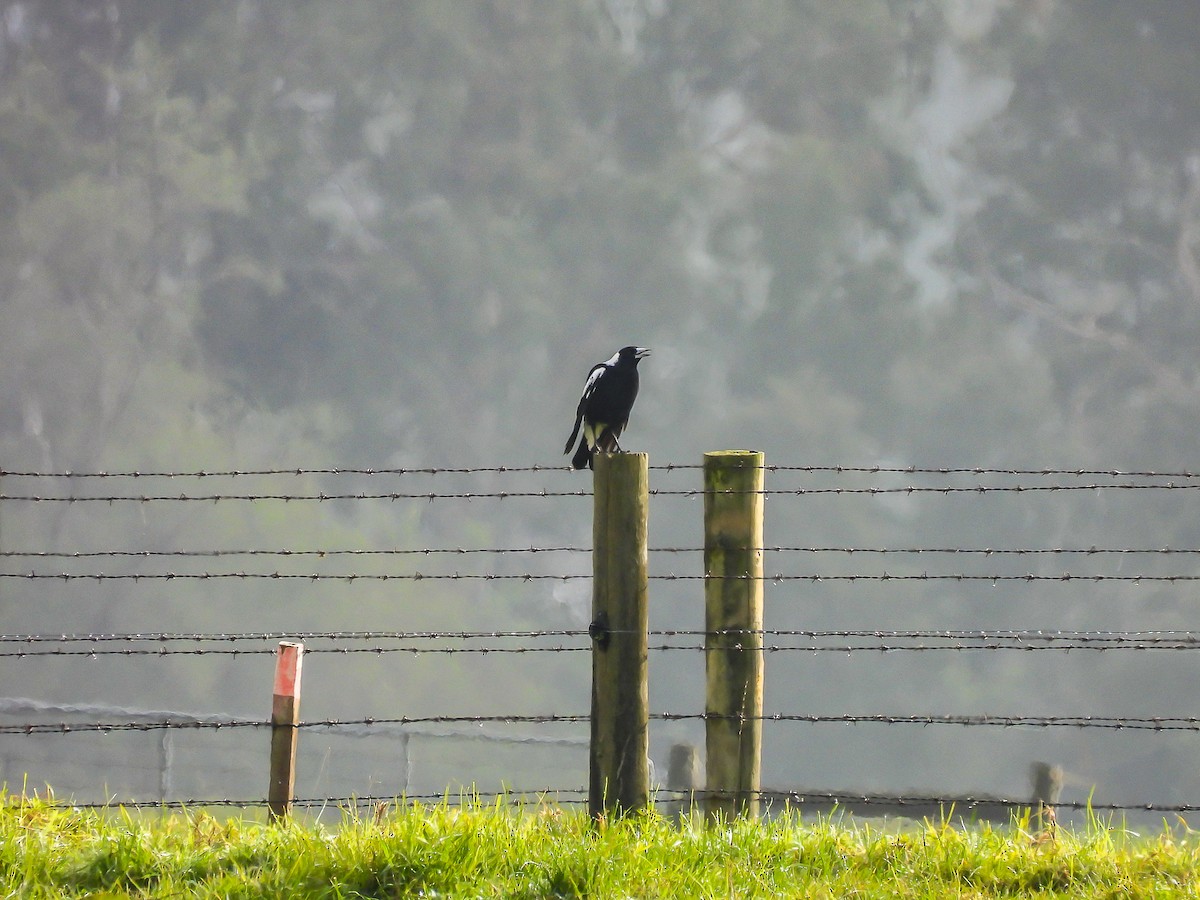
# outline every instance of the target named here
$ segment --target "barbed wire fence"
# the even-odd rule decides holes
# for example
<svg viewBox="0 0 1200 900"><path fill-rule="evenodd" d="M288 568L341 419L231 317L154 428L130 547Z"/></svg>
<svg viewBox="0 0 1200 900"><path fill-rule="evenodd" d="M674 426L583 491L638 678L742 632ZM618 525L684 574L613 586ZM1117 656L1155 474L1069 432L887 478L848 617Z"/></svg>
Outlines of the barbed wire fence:
<svg viewBox="0 0 1200 900"><path fill-rule="evenodd" d="M0 582L32 585L199 582L586 582L589 547L569 544L489 547L330 548L13 549L14 535L4 527L4 512L16 506L172 506L281 503L286 505L420 501L428 504L591 497L589 489L447 490L195 490L195 482L303 478L507 477L567 471L559 467L486 467L475 468L309 469L87 472L0 471ZM274 655L277 640L302 640L308 655L463 657L590 653L593 640L586 629L507 630L429 631L31 632L0 634L0 659L22 661L82 658L250 657ZM875 561L1062 561L1062 571L907 570L819 568L765 573L761 579L773 584L914 582L1184 584L1200 580L1195 571L1096 572L1078 568L1096 559L1193 562L1197 547L847 546L793 543L763 546L773 559L839 560L841 565ZM761 629L765 654L891 654L953 652L1185 652L1200 649L1200 629L1100 630ZM768 472L830 477L982 479L973 484L823 485L761 490L764 499L999 495L1185 491L1200 489L1200 475L1186 471L806 466L765 466ZM158 733L158 797L110 797L96 801L62 801L74 806L263 806L264 798L175 795L171 734L269 730L269 720L84 704L52 704L25 698L0 698L0 728L5 739ZM548 746L579 754L588 742L578 731L590 718L582 710L563 713L330 718L301 721L299 730L355 738L391 738L398 769L411 774L408 742L473 740L519 747ZM1021 729L1094 729L1110 732L1200 732L1200 716L839 714L782 711L763 714L762 723ZM1030 798L776 790L760 792L765 798L816 806L921 811L951 804L964 811L1028 806ZM574 571L421 571L412 565L418 560L549 558L578 560ZM465 796L535 802L547 797L563 803L584 802L587 790L572 784L520 784L491 792L458 784ZM396 798L442 800L445 793L410 791L411 776L390 781L391 791L295 799L300 808L379 803ZM710 630L654 629L649 649L656 653L703 654ZM1184 814L1200 810L1200 803L1062 801L1061 808ZM734 576L669 571L650 574L655 582L702 582ZM184 490L110 490L112 482L190 482ZM10 791L24 757L12 742L0 754ZM651 546L654 557L671 560L703 553L703 546ZM707 721L712 713L658 711L649 717L656 722ZM651 497L697 498L704 489L655 489ZM537 732L514 735L479 730L512 725L535 726ZM295 572L283 565L331 562L342 568ZM129 563L167 564L167 571L121 571ZM364 561L402 566L400 572L359 570ZM699 465L664 465L651 470L687 473ZM697 790L659 787L663 799ZM241 563L237 570L211 570L216 561ZM575 726L574 733L542 733Z"/></svg>

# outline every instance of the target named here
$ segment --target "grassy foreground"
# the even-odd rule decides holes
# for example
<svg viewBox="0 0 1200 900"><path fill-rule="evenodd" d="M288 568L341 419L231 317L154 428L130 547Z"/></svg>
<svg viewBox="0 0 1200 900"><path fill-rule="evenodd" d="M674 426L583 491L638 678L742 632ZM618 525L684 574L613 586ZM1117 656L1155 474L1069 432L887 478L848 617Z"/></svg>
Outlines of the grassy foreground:
<svg viewBox="0 0 1200 900"><path fill-rule="evenodd" d="M1097 827L1082 835L1032 836L1022 829L966 830L932 824L899 833L796 819L714 826L676 824L656 816L594 826L582 813L548 807L531 813L486 806L395 807L368 818L350 815L336 828L294 823L275 827L240 818L218 819L201 812L142 815L57 808L9 798L0 807L0 897L386 897L417 896L488 897L945 897L1200 897L1200 842L1166 833L1147 839Z"/></svg>

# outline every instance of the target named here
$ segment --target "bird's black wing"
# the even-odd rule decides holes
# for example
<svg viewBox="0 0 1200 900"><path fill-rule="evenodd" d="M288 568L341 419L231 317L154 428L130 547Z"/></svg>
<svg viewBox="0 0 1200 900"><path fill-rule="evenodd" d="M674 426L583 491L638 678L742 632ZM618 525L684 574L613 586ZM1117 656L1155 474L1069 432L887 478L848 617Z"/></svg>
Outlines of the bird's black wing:
<svg viewBox="0 0 1200 900"><path fill-rule="evenodd" d="M580 429L588 402L601 376L607 369L607 363L599 363L591 369L580 399L572 432L565 446L564 453L570 453Z"/></svg>
<svg viewBox="0 0 1200 900"><path fill-rule="evenodd" d="M607 371L604 378L598 380L588 402L585 420L595 431L594 443L602 449L610 452L618 447L617 441L627 424L631 409L638 392L639 380L636 368L617 365Z"/></svg>

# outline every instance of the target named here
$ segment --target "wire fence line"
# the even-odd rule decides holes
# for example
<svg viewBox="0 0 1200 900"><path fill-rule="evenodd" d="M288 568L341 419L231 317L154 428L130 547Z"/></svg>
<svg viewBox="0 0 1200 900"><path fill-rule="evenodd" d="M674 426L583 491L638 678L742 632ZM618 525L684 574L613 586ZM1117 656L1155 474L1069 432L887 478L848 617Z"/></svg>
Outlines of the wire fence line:
<svg viewBox="0 0 1200 900"><path fill-rule="evenodd" d="M14 550L0 552L0 559L16 561L153 560L246 558L322 560L336 558L493 557L554 554L589 554L591 548L572 546L494 548L439 547L372 549L286 549L136 550L48 551ZM477 572L261 571L216 571L116 572L44 571L30 570L0 572L0 579L16 580L161 582L179 580L276 580L343 583L438 580L461 581L578 581L592 578L589 572ZM939 555L988 559L1133 557L1184 558L1200 554L1198 548L1114 548L861 547L772 545L754 549L773 554L910 557ZM1060 583L1079 582L1187 582L1200 580L1200 575L1141 572L1126 574L1075 572L882 572L773 572L760 576L771 583L839 581L924 581ZM662 572L649 575L652 580L683 581L746 578L750 576ZM703 547L653 547L647 551L655 555L699 555Z"/></svg>
<svg viewBox="0 0 1200 900"><path fill-rule="evenodd" d="M710 713L681 713L661 712L648 715L651 721L748 721L854 725L858 724L1011 728L1017 727L1095 729L1119 731L1200 731L1200 717L1149 717L977 715L936 714L844 714L770 713L759 716L744 716ZM21 735L108 733L125 731L267 729L278 727L268 720L214 717L204 720L167 719L152 721L79 722L75 723L32 722L0 725L0 734ZM586 714L547 713L543 714L447 715L384 718L368 717L351 720L332 719L304 721L290 727L303 730L336 730L350 727L401 726L428 724L588 724L592 718Z"/></svg>
<svg viewBox="0 0 1200 900"><path fill-rule="evenodd" d="M315 642L304 652L330 654L505 654L590 652L594 643L586 630L506 632L308 632L304 633L0 635L0 658L97 658L270 655L275 648L244 646L247 642L295 639ZM750 492L764 497L962 495L1127 491L1200 490L1200 474L1120 470L803 466L763 466L771 472L894 477L883 485L777 488ZM762 653L993 651L1186 651L1200 649L1200 631L1065 632L999 631L762 630L751 633ZM0 494L0 502L66 504L271 502L456 501L591 497L592 490L490 490L480 491L281 491L193 489L175 493L164 485L137 485L144 490L68 494L62 484ZM262 558L266 560L507 556L591 553L591 547L565 546L294 549L249 548L173 550L2 551L0 559L14 561ZM159 583L179 580L356 582L421 581L587 581L591 573L276 571L0 572L0 580ZM846 714L779 712L754 717L757 721L813 725L1098 729L1114 732L1200 732L1200 717L1159 717ZM1200 548L1145 547L811 546L778 545L753 548L776 554L911 557L942 555L986 559L1135 557L1183 559L1200 554ZM276 469L179 472L45 472L0 470L0 479L68 479L74 486L92 479L196 479L307 476L387 477L572 473L566 466L493 466L476 468ZM855 582L1186 583L1200 580L1200 574L1122 573L1038 572L780 572L760 576L763 582ZM589 715L535 714L303 720L296 728L326 733L363 735L422 726L587 725ZM272 722L223 716L193 721L165 718L85 722L11 722L0 725L0 734L18 736L271 728ZM783 802L908 806L995 803L1028 808L1029 800L823 792L761 791L762 797ZM704 653L704 641L671 641L675 638L729 637L729 632L669 630L648 633L663 640L648 646L651 651ZM537 791L470 792L475 796L516 799L552 795L562 802L583 802L584 789L544 789ZM1060 803L1060 808L1191 812L1200 805ZM172 800L163 798L123 805L168 808L207 805L260 806L265 800ZM347 795L292 801L299 807L396 802L390 796ZM649 575L655 581L745 580L747 576L668 572ZM705 721L729 717L689 712L658 712L649 717L660 722ZM650 496L694 498L706 495L703 489L650 489ZM894 486L895 475L941 477L942 483ZM702 546L649 548L655 555L701 554ZM701 465L650 466L664 472L699 470ZM443 800L446 794L412 794L407 799ZM980 479L976 484L950 483L950 479ZM111 804L67 804L101 808Z"/></svg>
<svg viewBox="0 0 1200 900"><path fill-rule="evenodd" d="M794 789L762 789L754 792L773 814L791 808L811 812L944 818L949 816L1007 822L1022 810L1037 812L1038 800L966 794L893 794L856 791L806 791ZM506 786L494 791L465 786L433 792L403 790L390 793L359 792L294 798L293 807L311 810L373 809L379 815L391 806L422 803L451 804L500 801L517 808L584 804L587 788L542 786L523 789ZM527 719L531 717L428 717L393 720L324 721L301 723L300 728L359 737L381 732L403 738L465 738L504 742L585 745L587 738L555 737L429 730L429 721L452 723ZM40 711L47 712L120 712L135 722L125 730L157 731L164 736L183 729L224 729L236 726L258 730L273 723L147 710L122 710L84 705L54 708L39 701L0 699L0 712ZM62 809L112 810L121 808L160 810L223 808L255 809L268 806L266 798L194 795L177 798L109 795L99 802L58 798L51 793L43 797L14 796L8 801L15 805L31 803ZM1189 803L1104 802L1092 801L1056 801L1055 809L1184 814L1200 809ZM702 788L681 789L659 784L653 788L654 801L668 814L684 814L712 794ZM587 716L558 717L559 721L586 722ZM169 752L160 758L161 766L171 766ZM104 730L105 724L88 723L93 730ZM68 733L85 730L72 725Z"/></svg>
<svg viewBox="0 0 1200 900"><path fill-rule="evenodd" d="M14 550L0 551L0 558L61 559L123 558L144 558L299 557L379 556L482 555L505 555L563 553L590 554L593 548L580 546L524 547L454 547L359 549L250 549L50 551ZM1071 555L1099 556L1106 555L1200 555L1200 548L1099 548L1064 548L878 547L803 546L765 545L757 548L735 547L729 549L738 550L753 549L771 553L917 555L926 554L973 555L984 556ZM704 552L704 547L649 547L648 552L654 554L696 554Z"/></svg>
<svg viewBox="0 0 1200 900"><path fill-rule="evenodd" d="M952 815L972 812L982 807L999 807L1013 811L1037 809L1030 799L1009 798L980 795L898 795L879 793L762 790L751 793L771 803L803 809L810 806L833 807L834 811L854 807L910 810L912 814ZM588 789L579 787L543 787L537 788L483 791L472 788L458 791L393 795L385 794L358 794L338 796L298 798L291 801L294 807L348 809L377 808L419 803L462 804L490 801L503 801L515 806L581 805L587 802ZM175 810L228 807L246 809L267 806L267 799L236 799L217 797L171 800L109 800L98 802L78 802L62 800L37 800L38 805L64 809L103 810L126 808ZM1187 813L1200 811L1200 805L1183 803L1130 803L1090 801L1061 801L1054 804L1057 810L1108 812ZM709 791L659 788L655 791L656 802L698 803L713 794ZM17 797L15 803L30 802Z"/></svg>
<svg viewBox="0 0 1200 900"><path fill-rule="evenodd" d="M434 580L453 581L566 582L591 580L591 572L406 571L394 572L350 571L245 571L50 571L28 570L0 572L0 580L77 582L82 581L100 582L241 581L268 581L361 583ZM22 561L151 560L253 558L321 561L336 558L491 557L556 554L589 554L591 548L572 546L494 548L440 547L372 549L290 549L134 550L54 551L13 550L0 552L0 560ZM1196 573L1163 574L1143 571L1126 574L1076 571L1044 572L887 571L868 572L769 572L757 577L769 583L802 582L909 582L1056 583L1186 583L1200 580ZM1186 558L1200 554L1200 549L1163 547L1124 548L944 547L865 547L772 545L754 549L778 555L818 555L910 557L928 556L973 557L982 559L1131 557ZM654 572L648 578L657 581L743 580L753 576L704 573ZM702 554L704 547L651 547L648 552L657 556Z"/></svg>
<svg viewBox="0 0 1200 900"><path fill-rule="evenodd" d="M175 470L73 471L0 470L0 477L79 479L139 478L229 478L259 476L391 476L459 474L574 473L570 465L540 465L458 467L276 468L179 471ZM796 472L812 474L915 475L936 475L1149 478L1200 478L1200 473L1188 470L1164 471L1081 468L1010 468L901 466L789 465L765 464L762 469L771 472ZM703 465L694 463L668 463L647 466L651 470L671 472L701 470Z"/></svg>
<svg viewBox="0 0 1200 900"><path fill-rule="evenodd" d="M336 645L306 644L306 654L353 654L384 655L524 654L589 652L593 646L588 631L550 630L546 631L458 633L418 632L336 632L216 634L170 634L0 635L0 658L20 659L42 657L98 659L107 657L246 656L274 656L276 647L237 647L230 644L284 640L329 641ZM1116 632L897 631L823 631L766 629L749 631L650 630L647 637L755 638L746 648L763 653L875 653L960 651L1046 651L1057 652L1133 650L1142 651L1200 651L1200 635L1192 632ZM709 648L703 643L651 643L648 651L705 653ZM578 644L507 644L494 641L518 639L577 638ZM768 637L804 638L804 643L758 643ZM486 646L429 645L449 641L457 643L487 639ZM181 643L224 646L179 647L166 645ZM136 645L110 648L115 643ZM157 647L135 646L153 642ZM367 646L346 645L360 641ZM85 649L70 649L88 643Z"/></svg>
<svg viewBox="0 0 1200 900"><path fill-rule="evenodd" d="M1064 653L1087 650L1106 652L1117 650L1161 651L1193 651L1198 649L1194 643L1135 645L1100 647L1084 643L1052 646L1020 645L997 643L917 645L890 645L878 644L805 646L799 645L769 645L745 648L753 652L772 654L785 652L850 654L855 653L873 653L995 651L1009 650L1026 652L1049 651ZM47 657L88 659L146 657L159 658L189 656L193 657L216 656L239 657L273 656L276 651L269 649L160 649L2 651L0 659L21 659ZM593 648L589 646L505 647L349 647L305 648L308 654L352 655L356 654L380 656L391 654L416 655L513 655L590 652ZM708 648L702 645L651 645L646 648L650 652L705 652Z"/></svg>
<svg viewBox="0 0 1200 900"><path fill-rule="evenodd" d="M332 639L341 640L429 640L442 639L465 640L511 638L568 637L587 636L587 629L563 630L476 631L294 631L210 633L179 633L157 632L150 633L50 634L0 634L0 642L95 642L99 641L208 642L260 641ZM675 635L686 632L651 632Z"/></svg>
<svg viewBox="0 0 1200 900"><path fill-rule="evenodd" d="M0 697L0 714L8 716L57 716L59 721L8 723L14 735L58 734L75 732L136 731L215 731L245 728L275 727L276 723L218 714L109 706L105 704L81 703L58 704L24 697ZM492 721L505 725L512 724L511 717L457 716L427 716L396 719L368 718L357 720L313 720L292 727L328 732L359 738L374 736L432 739L452 738L510 745L541 744L579 748L588 745L587 737L558 734L553 736L505 730L483 730L482 726ZM437 728L431 726L465 724L476 726L469 730ZM67 717L93 717L73 723L61 721ZM110 721L98 721L101 716L108 716ZM38 727L50 729L39 732Z"/></svg>
<svg viewBox="0 0 1200 900"><path fill-rule="evenodd" d="M1149 470L952 468L944 467L764 466L772 471L845 474L997 475L1031 477L1105 477L1125 480L1079 484L910 485L902 487L805 487L756 491L767 497L817 495L885 495L1102 490L1188 490L1200 488L1191 471L1162 472ZM357 583L436 580L459 581L566 581L590 579L589 573L508 572L234 571L101 572L26 570L0 572L0 579L24 580L156 582L178 580L273 580ZM369 549L270 549L37 551L3 551L0 558L14 560L220 558L232 557L300 559L474 555L479 556L589 552L578 546L483 548L444 547ZM591 496L591 490L539 491L336 493L248 493L101 495L0 494L0 500L61 503L277 501L402 500L454 500L577 497ZM932 581L997 583L1146 582L1179 583L1200 580L1195 573L983 572L775 572L761 576L771 582L850 582ZM93 479L98 478L230 478L254 476L495 474L569 472L569 466L518 466L395 468L319 468L125 472L72 472L0 471L0 477ZM824 547L778 546L761 548L764 552L893 556L952 555L991 558L1034 556L1183 556L1200 554L1200 548L1152 548ZM653 580L684 581L743 576L667 572L651 574ZM699 489L651 489L650 495L696 497L706 492ZM687 554L703 552L700 547L657 547L654 554ZM668 471L700 469L699 465L669 464L652 468Z"/></svg>
<svg viewBox="0 0 1200 900"><path fill-rule="evenodd" d="M1106 649L1128 646L1141 648L1180 645L1200 649L1200 632L1188 630L1120 631L974 630L939 630L921 629L899 630L726 629L708 630L679 629L651 629L646 632L649 637L783 636L816 639L838 638L843 639L981 641L1007 641L1022 649L1025 645L1042 644L1051 646L1062 643ZM231 643L240 641L387 640L453 640L457 641L536 638L589 637L589 631L582 628L509 631L286 631L209 633L140 632L136 633L80 633L0 634L0 643L57 643L150 642ZM618 629L609 629L609 635L632 634Z"/></svg>
<svg viewBox="0 0 1200 900"><path fill-rule="evenodd" d="M347 640L478 639L588 636L589 632L583 629L494 631L281 631L210 633L177 633L173 632L0 634L0 642L154 641L225 642L240 641L342 639ZM1035 641L1087 641L1121 643L1129 641L1180 640L1200 640L1200 631L1186 630L1119 631L1009 630L950 630L930 629L896 630L726 629L706 630L677 629L650 629L648 636L708 636L751 635L820 637L841 637L979 639L1009 639L1020 642ZM635 633L618 629L609 629L607 634L614 635Z"/></svg>
<svg viewBox="0 0 1200 900"><path fill-rule="evenodd" d="M540 490L521 491L435 492L282 493L144 494L66 495L42 494L0 494L0 501L16 502L77 504L84 503L157 503L190 502L206 503L278 501L291 503L381 500L385 501L418 500L424 501L457 500L590 497L591 490ZM776 488L759 490L651 489L647 492L653 497L703 497L707 493L760 495L767 499L784 496L877 496L927 494L960 495L1079 492L1119 490L1136 491L1200 491L1200 482L1146 482L1074 484L1022 485L921 486L848 488L842 487L794 488Z"/></svg>
<svg viewBox="0 0 1200 900"><path fill-rule="evenodd" d="M502 573L297 573L269 572L70 573L8 572L0 573L0 579L30 581L126 581L130 582L231 580L238 581L374 582L443 580L448 581L546 581L563 582L591 580L592 574ZM1170 575L1133 574L1129 575L1057 573L1053 574L939 573L896 574L884 572L843 574L802 573L794 574L774 573L761 576L709 574L649 574L650 581L761 581L774 583L797 582L864 582L915 581L1061 583L1080 582L1097 583L1101 582L1136 583L1146 582L1181 583L1200 581L1200 574Z"/></svg>
<svg viewBox="0 0 1200 900"><path fill-rule="evenodd" d="M306 641L306 654L367 655L478 655L586 653L594 648L587 630L548 630L534 631L437 632L371 631L246 632L242 634L164 634L0 635L0 659L58 658L69 659L174 658L178 656L268 656L276 654L276 647L242 647L233 645L248 642ZM703 631L670 629L647 631L647 638L736 637L746 641L746 649L765 654L788 653L873 653L999 652L1106 653L1122 650L1145 652L1193 652L1200 649L1200 634L1190 631L1043 631L815 630L781 629ZM646 646L651 653L707 653L707 642L673 643L666 640ZM765 638L797 638L790 643L768 642ZM485 646L460 646L483 641ZM564 637L577 643L562 643ZM557 643L543 642L556 637ZM180 643L199 645L179 647Z"/></svg>

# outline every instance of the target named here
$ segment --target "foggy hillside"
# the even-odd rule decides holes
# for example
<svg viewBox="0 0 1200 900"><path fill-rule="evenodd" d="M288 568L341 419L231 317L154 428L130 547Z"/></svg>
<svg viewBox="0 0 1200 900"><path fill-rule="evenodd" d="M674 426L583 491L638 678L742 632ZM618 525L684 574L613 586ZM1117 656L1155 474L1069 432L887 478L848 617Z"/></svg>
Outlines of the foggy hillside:
<svg viewBox="0 0 1200 900"><path fill-rule="evenodd" d="M0 7L0 563L4 634L571 630L587 626L590 596L590 473L565 471L561 452L588 369L627 343L652 347L623 447L650 455L652 489L696 490L704 451L745 447L765 451L768 489L844 491L771 495L766 528L767 553L768 629L1181 632L1200 627L1194 610L1195 553L931 553L936 549L1184 551L1200 547L1189 474L1200 424L1200 7L1186 1L987 0L682 2L678 0L494 0L490 2L2 0ZM766 728L764 778L772 787L1023 794L1033 759L1063 764L1071 799L1200 804L1194 733L778 723ZM766 658L767 710L784 713L1200 716L1189 653L1115 649L1111 652L777 652ZM306 718L587 713L589 665L585 651L499 655L314 655L306 665ZM269 656L0 658L5 698L260 717L269 708ZM41 744L0 734L0 779L95 792L127 783L86 760L155 755L154 743L66 735ZM346 782L358 791L468 783L574 787L586 780L577 746L553 763L488 757L465 742L439 752L427 781ZM651 499L650 546L652 574L702 574L700 498L667 493ZM702 710L702 655L661 652L650 658L653 710ZM702 628L701 582L652 581L651 628ZM257 735L228 764L251 772L174 785L181 793L258 795ZM325 493L402 499L65 502L67 496L318 496ZM281 550L370 552L329 556L68 556L72 553ZM703 741L698 722L655 722L651 747L660 769L674 740ZM64 473L296 471L306 474L85 479ZM22 574L207 574L225 578L20 579ZM310 734L314 765L357 765L325 738ZM846 489L1037 487L1036 491L846 493ZM586 739L586 726L513 727L520 735ZM196 734L173 750L184 768L211 753ZM333 469L481 469L486 471L337 475ZM414 554L415 550L575 549L571 552ZM308 580L256 576L317 573L405 577ZM567 496L420 498L419 494L547 493ZM578 578L412 579L414 573ZM1151 482L1171 489L1077 488ZM1168 473L1139 481L1095 472Z"/></svg>

